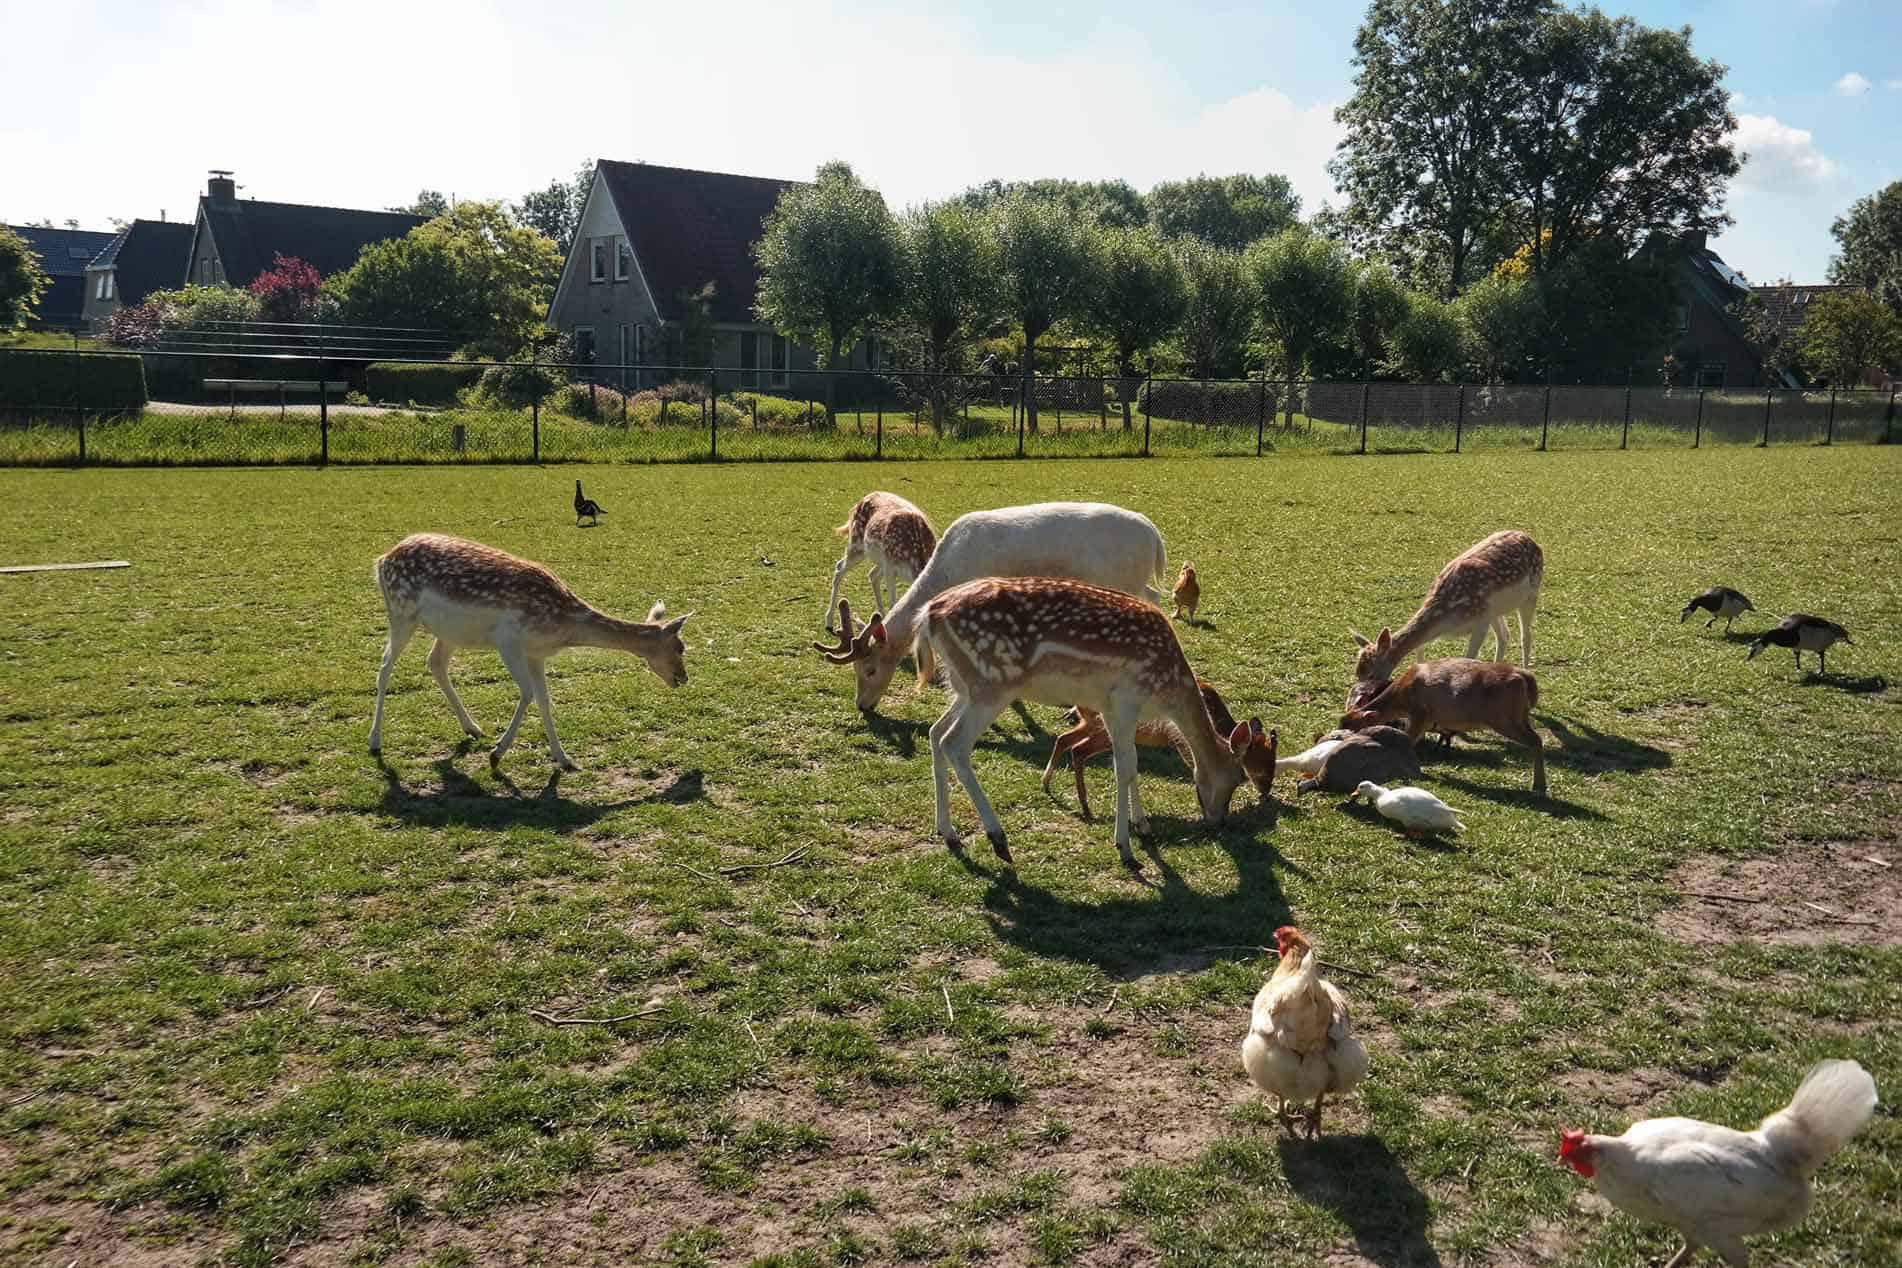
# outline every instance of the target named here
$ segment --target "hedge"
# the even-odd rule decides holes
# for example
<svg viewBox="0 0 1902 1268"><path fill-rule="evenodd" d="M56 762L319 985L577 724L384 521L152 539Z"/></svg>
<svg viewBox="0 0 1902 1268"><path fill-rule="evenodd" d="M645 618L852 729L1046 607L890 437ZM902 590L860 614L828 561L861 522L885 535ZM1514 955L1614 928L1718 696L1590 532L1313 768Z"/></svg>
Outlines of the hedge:
<svg viewBox="0 0 1902 1268"><path fill-rule="evenodd" d="M436 405L454 405L461 390L474 386L480 378L484 367L477 365L414 364L377 362L366 367L365 392L372 401Z"/></svg>
<svg viewBox="0 0 1902 1268"><path fill-rule="evenodd" d="M149 398L141 359L137 355L0 350L0 408L12 412L56 407L71 408L76 404L88 412L141 412Z"/></svg>

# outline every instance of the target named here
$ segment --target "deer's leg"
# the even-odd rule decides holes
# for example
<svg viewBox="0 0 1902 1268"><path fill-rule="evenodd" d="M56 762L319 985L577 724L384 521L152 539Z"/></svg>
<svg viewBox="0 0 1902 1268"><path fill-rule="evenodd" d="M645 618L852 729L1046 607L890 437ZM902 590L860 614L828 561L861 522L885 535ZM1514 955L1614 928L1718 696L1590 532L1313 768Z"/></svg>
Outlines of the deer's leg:
<svg viewBox="0 0 1902 1268"><path fill-rule="evenodd" d="M1491 628L1495 641L1494 661L1504 661L1508 659L1508 632L1507 619L1504 612L1496 615L1493 619Z"/></svg>
<svg viewBox="0 0 1902 1268"><path fill-rule="evenodd" d="M1136 789L1137 749L1135 738L1137 719L1135 709L1113 708L1104 714L1104 722L1109 733L1116 784L1115 842L1123 863L1132 870L1139 870L1139 866L1130 848L1131 831L1147 833L1149 825Z"/></svg>
<svg viewBox="0 0 1902 1268"><path fill-rule="evenodd" d="M1483 646L1489 627L1486 623L1482 622L1470 632L1467 646L1464 654L1466 658L1471 659L1476 658Z"/></svg>
<svg viewBox="0 0 1902 1268"><path fill-rule="evenodd" d="M1080 721L1077 725L1057 736L1053 743L1052 750L1042 778L1042 789L1048 792L1058 761L1068 754L1073 768L1080 759L1076 751L1088 736L1092 726L1086 721Z"/></svg>
<svg viewBox="0 0 1902 1268"><path fill-rule="evenodd" d="M368 746L370 754L379 754L381 749L381 732L387 687L394 665L418 628L418 622L413 613L400 614L392 610L390 614L390 630L378 674L372 726Z"/></svg>
<svg viewBox="0 0 1902 1268"><path fill-rule="evenodd" d="M1531 748L1534 770L1533 792L1540 794L1547 792L1542 740L1528 719L1501 731L1510 739L1526 744Z"/></svg>
<svg viewBox="0 0 1902 1268"><path fill-rule="evenodd" d="M1520 637L1523 667L1530 667L1532 660L1532 633L1536 602L1535 598L1519 608Z"/></svg>
<svg viewBox="0 0 1902 1268"><path fill-rule="evenodd" d="M964 710L964 701L954 694L951 704L928 731L932 759L936 820L935 831L954 850L961 845L960 837L952 824L948 808L949 794L948 759L944 750L945 738L956 725Z"/></svg>
<svg viewBox="0 0 1902 1268"><path fill-rule="evenodd" d="M535 700L539 710L552 756L559 767L565 770L575 770L579 767L566 753L559 742L552 718L552 703L545 676L544 661L531 659L529 666L534 679L536 691Z"/></svg>
<svg viewBox="0 0 1902 1268"><path fill-rule="evenodd" d="M508 643L498 646L498 651L506 667L517 684L520 694L516 708L506 729L490 753L491 766L497 765L512 746L530 703L535 697L536 676L531 670L528 659L518 646Z"/></svg>
<svg viewBox="0 0 1902 1268"><path fill-rule="evenodd" d="M448 675L448 667L453 648L439 637L434 644L429 655L428 662L432 675L466 734L473 737L481 737L484 733L465 708Z"/></svg>
<svg viewBox="0 0 1902 1268"><path fill-rule="evenodd" d="M849 546L835 566L825 617L825 628L828 633L834 632L841 587L844 575L859 558L858 552Z"/></svg>
<svg viewBox="0 0 1902 1268"><path fill-rule="evenodd" d="M970 797L996 854L1006 862L1011 861L1005 832L976 778L971 762L971 754L975 743L1002 710L1001 706L966 700L955 717L942 718L933 728L934 753L941 752Z"/></svg>
<svg viewBox="0 0 1902 1268"><path fill-rule="evenodd" d="M875 559L868 568L868 578L872 591L875 608L884 602L884 587L885 569Z"/></svg>

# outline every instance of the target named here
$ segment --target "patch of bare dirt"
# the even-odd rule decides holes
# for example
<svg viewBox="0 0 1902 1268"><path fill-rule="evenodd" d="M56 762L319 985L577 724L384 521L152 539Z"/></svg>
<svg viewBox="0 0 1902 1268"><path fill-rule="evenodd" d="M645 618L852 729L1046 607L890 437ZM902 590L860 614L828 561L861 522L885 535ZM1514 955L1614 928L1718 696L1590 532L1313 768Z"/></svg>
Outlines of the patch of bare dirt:
<svg viewBox="0 0 1902 1268"><path fill-rule="evenodd" d="M1746 939L1783 945L1845 944L1887 947L1902 945L1902 854L1892 842L1839 841L1796 844L1773 856L1696 855L1686 860L1673 872L1672 883L1683 901L1658 913L1654 926L1665 936L1693 946L1713 946Z"/></svg>
<svg viewBox="0 0 1902 1268"><path fill-rule="evenodd" d="M1642 1066L1615 1072L1580 1067L1565 1071L1553 1077L1552 1082L1576 1099L1602 1107L1614 1116L1653 1112L1663 1099L1690 1086L1691 1081L1676 1073L1659 1067Z"/></svg>

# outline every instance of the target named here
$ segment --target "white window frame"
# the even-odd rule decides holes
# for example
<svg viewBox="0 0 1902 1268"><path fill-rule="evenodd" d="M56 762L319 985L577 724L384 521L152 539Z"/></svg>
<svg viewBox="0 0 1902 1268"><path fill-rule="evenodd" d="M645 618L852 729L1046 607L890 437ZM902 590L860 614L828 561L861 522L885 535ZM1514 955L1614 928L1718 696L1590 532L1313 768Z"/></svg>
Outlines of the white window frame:
<svg viewBox="0 0 1902 1268"><path fill-rule="evenodd" d="M592 238L589 240L590 260L590 284L599 284L607 281L608 275L607 251L611 244L612 239Z"/></svg>
<svg viewBox="0 0 1902 1268"><path fill-rule="evenodd" d="M579 345L581 337L585 332L588 340L591 355L587 363L591 365L598 365L599 351L595 341L596 332L594 326L590 324L577 324L571 328L571 340L576 347L575 356L579 362Z"/></svg>
<svg viewBox="0 0 1902 1268"><path fill-rule="evenodd" d="M96 285L95 299L102 301L112 299L114 295L114 287L113 283L114 275L110 270L100 272Z"/></svg>
<svg viewBox="0 0 1902 1268"><path fill-rule="evenodd" d="M631 275L630 265L632 258L631 247L625 238L616 237L614 241L614 269L613 280L618 283L628 281Z"/></svg>

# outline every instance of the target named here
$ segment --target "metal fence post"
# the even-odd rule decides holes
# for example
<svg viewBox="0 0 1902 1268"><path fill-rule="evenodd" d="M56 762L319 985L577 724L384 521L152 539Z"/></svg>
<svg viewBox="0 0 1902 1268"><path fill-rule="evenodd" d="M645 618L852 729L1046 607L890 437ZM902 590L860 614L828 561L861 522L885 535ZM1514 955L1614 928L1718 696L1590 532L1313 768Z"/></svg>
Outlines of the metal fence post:
<svg viewBox="0 0 1902 1268"><path fill-rule="evenodd" d="M1541 452L1547 450L1552 392L1552 386L1549 382L1545 388L1541 438L1538 448Z"/></svg>
<svg viewBox="0 0 1902 1268"><path fill-rule="evenodd" d="M328 465L328 409L327 386L327 368L324 352L324 340L321 334L319 340L318 363L319 377L318 382L320 398L320 465Z"/></svg>
<svg viewBox="0 0 1902 1268"><path fill-rule="evenodd" d="M1773 389L1766 388L1766 395L1763 436L1759 447L1767 447L1770 441L1771 410L1772 406Z"/></svg>
<svg viewBox="0 0 1902 1268"><path fill-rule="evenodd" d="M1360 430L1359 453L1364 456L1366 452L1368 421L1369 401L1371 381L1364 381L1360 412Z"/></svg>
<svg viewBox="0 0 1902 1268"><path fill-rule="evenodd" d="M1455 453L1461 452L1465 394L1465 386L1462 382L1458 387L1456 414Z"/></svg>
<svg viewBox="0 0 1902 1268"><path fill-rule="evenodd" d="M1893 439L1893 426L1895 415L1895 409L1897 389L1892 386L1885 417L1883 443L1891 443Z"/></svg>
<svg viewBox="0 0 1902 1268"><path fill-rule="evenodd" d="M532 440L532 461L539 462L539 410L541 382L539 376L539 367L531 360L530 369Z"/></svg>
<svg viewBox="0 0 1902 1268"><path fill-rule="evenodd" d="M1705 390L1701 384L1698 389L1696 418L1695 423L1693 449L1701 447L1701 429L1704 410Z"/></svg>
<svg viewBox="0 0 1902 1268"><path fill-rule="evenodd" d="M1831 390L1829 410L1827 419L1825 445L1833 444L1833 428L1836 409L1837 390L1833 385Z"/></svg>
<svg viewBox="0 0 1902 1268"><path fill-rule="evenodd" d="M710 460L717 460L718 422L717 370L709 369L707 377L707 393L709 416L710 442Z"/></svg>
<svg viewBox="0 0 1902 1268"><path fill-rule="evenodd" d="M1153 374L1146 377L1141 397L1144 423L1142 456L1150 457L1150 432L1151 428L1150 397L1153 387Z"/></svg>
<svg viewBox="0 0 1902 1268"><path fill-rule="evenodd" d="M78 465L84 465L86 458L85 418L82 397L83 393L82 386L83 378L77 331L73 335L74 406L77 429L78 449Z"/></svg>
<svg viewBox="0 0 1902 1268"><path fill-rule="evenodd" d="M875 457L882 460L882 438L883 428L882 424L883 406L882 392L875 401Z"/></svg>
<svg viewBox="0 0 1902 1268"><path fill-rule="evenodd" d="M1258 383L1257 420L1257 457L1261 456L1264 450L1266 383L1266 371Z"/></svg>
<svg viewBox="0 0 1902 1268"><path fill-rule="evenodd" d="M1632 387L1628 381L1624 403L1624 418L1620 449L1624 450L1628 448L1629 429L1631 421Z"/></svg>
<svg viewBox="0 0 1902 1268"><path fill-rule="evenodd" d="M1025 447L1025 429L1029 406L1028 392L1030 384L1030 380L1027 372L1023 379L1023 385L1026 394L1022 409L1017 413L1017 433L1016 456L1020 458L1024 457Z"/></svg>

